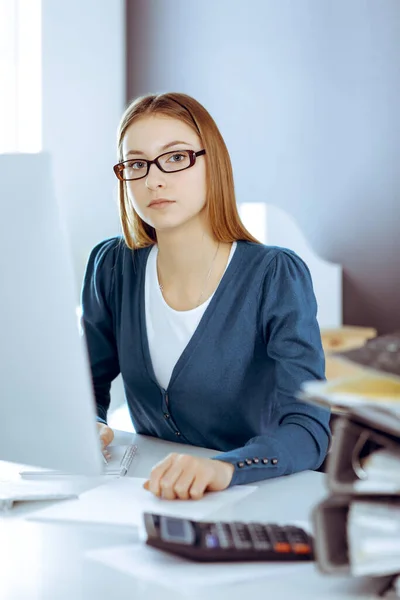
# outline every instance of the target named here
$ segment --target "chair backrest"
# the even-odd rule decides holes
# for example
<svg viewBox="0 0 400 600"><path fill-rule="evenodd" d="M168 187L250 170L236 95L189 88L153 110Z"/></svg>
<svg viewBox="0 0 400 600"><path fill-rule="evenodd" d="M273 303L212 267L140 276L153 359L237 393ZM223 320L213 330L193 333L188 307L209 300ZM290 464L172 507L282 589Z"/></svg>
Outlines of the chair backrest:
<svg viewBox="0 0 400 600"><path fill-rule="evenodd" d="M274 245L288 248L294 251L305 261L309 268L312 276L314 288L318 304L318 321L321 328L337 328L342 326L342 269L341 265L326 261L317 255L311 248L304 235L291 215L279 208L269 204L262 204L263 209L257 211L258 219L262 214L263 224L256 223L249 209L252 205L241 204L239 209L243 222L252 234L260 239L260 234L264 239L259 240L268 245Z"/></svg>

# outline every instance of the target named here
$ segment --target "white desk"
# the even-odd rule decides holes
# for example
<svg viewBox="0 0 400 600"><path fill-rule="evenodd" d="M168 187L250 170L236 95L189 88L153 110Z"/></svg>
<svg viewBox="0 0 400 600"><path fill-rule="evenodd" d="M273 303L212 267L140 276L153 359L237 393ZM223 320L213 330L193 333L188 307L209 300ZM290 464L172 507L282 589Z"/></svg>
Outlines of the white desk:
<svg viewBox="0 0 400 600"><path fill-rule="evenodd" d="M0 518L0 600L129 600L154 599L169 600L182 598L215 600L264 599L345 600L374 598L373 593L381 584L373 580L354 580L344 577L328 577L320 575L316 570L306 576L294 572L285 578L279 577L265 578L238 584L183 590L179 593L162 587L156 583L148 583L120 573L85 558L85 552L99 548L132 543L132 534L110 529L28 521L24 519L39 505L27 503L12 510L9 515ZM276 521L307 520L311 509L325 494L323 473L306 472L291 476L261 483L256 491L242 501L210 515L210 519ZM140 477L147 476L152 466L169 452L177 450L204 456L214 455L213 451L168 443L150 438L134 435L134 441L140 448L133 475ZM132 434L119 432L115 439L119 444L132 442ZM92 486L82 484L82 490ZM50 503L39 503L41 507Z"/></svg>

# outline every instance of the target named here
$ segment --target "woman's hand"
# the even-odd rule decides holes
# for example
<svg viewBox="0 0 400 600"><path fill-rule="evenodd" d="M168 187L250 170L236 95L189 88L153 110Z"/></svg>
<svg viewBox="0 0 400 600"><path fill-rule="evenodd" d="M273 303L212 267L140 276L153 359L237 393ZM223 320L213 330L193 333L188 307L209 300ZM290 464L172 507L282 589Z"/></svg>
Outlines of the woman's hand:
<svg viewBox="0 0 400 600"><path fill-rule="evenodd" d="M234 468L232 464L217 460L201 458L183 454L172 453L154 467L151 472L150 478L144 483L144 487L155 495L169 500L178 499L186 500L191 499L200 499L208 491L220 491L226 489L229 485L233 476Z"/></svg>
<svg viewBox="0 0 400 600"><path fill-rule="evenodd" d="M104 456L108 460L111 456L106 447L113 441L114 437L114 433L112 429L106 425L102 423L98 422L97 425L98 432L100 439Z"/></svg>

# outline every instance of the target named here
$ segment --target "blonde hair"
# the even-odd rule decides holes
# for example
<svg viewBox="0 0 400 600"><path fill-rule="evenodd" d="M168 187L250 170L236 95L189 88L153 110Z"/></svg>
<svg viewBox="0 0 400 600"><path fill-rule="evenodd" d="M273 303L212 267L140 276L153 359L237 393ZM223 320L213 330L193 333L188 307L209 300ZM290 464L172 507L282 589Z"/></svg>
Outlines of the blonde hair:
<svg viewBox="0 0 400 600"><path fill-rule="evenodd" d="M179 93L166 93L158 95L153 94L139 97L129 105L122 117L118 131L118 161L123 162L122 143L128 127L142 117L149 115L161 115L180 120L193 129L202 141L202 146L206 151L205 159L207 163L206 176L206 207L212 232L217 241L227 243L242 240L259 243L245 228L238 213L235 196L232 168L228 150L216 124L210 115L202 105L190 96ZM141 219L129 201L125 181L119 181L119 207L122 229L126 244L133 250L155 244L157 240L155 229Z"/></svg>

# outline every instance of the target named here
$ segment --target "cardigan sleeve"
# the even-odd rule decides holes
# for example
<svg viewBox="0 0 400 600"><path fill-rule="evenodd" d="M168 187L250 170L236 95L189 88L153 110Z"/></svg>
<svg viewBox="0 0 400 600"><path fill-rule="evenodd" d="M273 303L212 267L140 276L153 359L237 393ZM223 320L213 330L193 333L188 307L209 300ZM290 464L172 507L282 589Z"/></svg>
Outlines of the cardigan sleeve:
<svg viewBox="0 0 400 600"><path fill-rule="evenodd" d="M272 424L265 429L260 422L260 435L252 438L243 447L220 454L214 458L233 464L235 468L231 485L248 483L289 474L308 469L317 469L325 458L330 443L329 410L304 403L295 397L304 381L324 378L325 365L320 333L316 317L317 307L310 274L306 265L295 253L280 248L269 265L260 295L260 322L265 342L266 352L275 363L275 377L273 394L274 412Z"/></svg>
<svg viewBox="0 0 400 600"><path fill-rule="evenodd" d="M113 274L115 266L115 255L119 242L119 238L113 238L101 243L94 248L90 255L85 273L81 297L82 313L82 321L88 352L98 416L97 421L106 423L107 413L110 403L110 390L112 381L117 377L120 371L115 337L114 332L110 296L113 284Z"/></svg>

